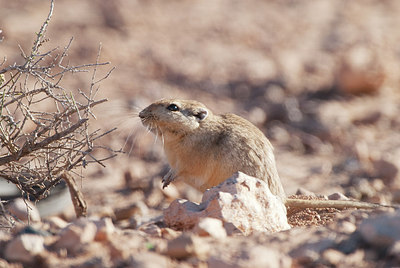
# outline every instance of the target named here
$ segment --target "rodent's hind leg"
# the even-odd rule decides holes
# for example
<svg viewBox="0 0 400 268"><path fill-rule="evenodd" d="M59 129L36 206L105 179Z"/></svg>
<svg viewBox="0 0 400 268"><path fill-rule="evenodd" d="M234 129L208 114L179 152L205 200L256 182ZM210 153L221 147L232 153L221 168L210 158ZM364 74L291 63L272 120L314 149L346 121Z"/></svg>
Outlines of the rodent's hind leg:
<svg viewBox="0 0 400 268"><path fill-rule="evenodd" d="M163 178L162 181L163 185L163 189L169 185L176 177L176 175L173 169L171 168L168 172Z"/></svg>

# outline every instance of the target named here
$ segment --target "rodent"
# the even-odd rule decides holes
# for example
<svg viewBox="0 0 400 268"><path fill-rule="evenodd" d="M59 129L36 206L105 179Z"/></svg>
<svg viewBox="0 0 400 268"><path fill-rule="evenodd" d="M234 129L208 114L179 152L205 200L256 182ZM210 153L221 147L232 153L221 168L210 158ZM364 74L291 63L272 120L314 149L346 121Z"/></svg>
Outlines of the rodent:
<svg viewBox="0 0 400 268"><path fill-rule="evenodd" d="M182 179L187 183L203 192L207 189L219 184L239 171L267 182L272 193L282 199L286 206L302 208L376 208L384 205L354 201L318 200L304 200L287 198L277 171L272 145L260 129L245 119L234 114L226 114L216 115L202 103L193 100L163 99L153 103L141 111L139 115L143 125L156 135L162 138L165 153L171 168L169 172L163 177L163 188L176 179Z"/></svg>

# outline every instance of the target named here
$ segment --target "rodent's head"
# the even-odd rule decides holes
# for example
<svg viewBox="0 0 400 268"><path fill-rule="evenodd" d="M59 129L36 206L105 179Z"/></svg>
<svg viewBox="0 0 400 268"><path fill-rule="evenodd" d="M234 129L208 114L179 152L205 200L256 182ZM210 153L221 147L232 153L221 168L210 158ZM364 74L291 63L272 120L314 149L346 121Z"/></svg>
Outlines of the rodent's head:
<svg viewBox="0 0 400 268"><path fill-rule="evenodd" d="M196 101L188 100L167 99L163 99L148 106L139 113L139 117L141 118L143 125L147 127L156 134L161 134L165 136L166 134L179 135L185 135L197 129L212 113L201 103Z"/></svg>

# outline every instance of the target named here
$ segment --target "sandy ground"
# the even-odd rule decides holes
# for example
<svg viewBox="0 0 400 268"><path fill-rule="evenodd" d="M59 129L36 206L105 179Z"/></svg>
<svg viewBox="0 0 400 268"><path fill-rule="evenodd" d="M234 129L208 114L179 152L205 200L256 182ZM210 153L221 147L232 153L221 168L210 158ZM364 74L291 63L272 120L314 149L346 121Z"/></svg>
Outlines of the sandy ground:
<svg viewBox="0 0 400 268"><path fill-rule="evenodd" d="M102 47L101 60L112 63L99 70L103 75L113 66L117 67L110 77L102 82L98 98L108 98L109 102L96 108L97 120L92 123L93 128L110 129L117 126L119 130L101 140L103 144L127 152L106 163L108 167L92 166L82 171L81 189L88 204L89 215L97 217L142 201L149 210L149 214L134 218L139 222L159 214L173 199L149 189L160 187L162 175L166 173L166 163L161 144L142 127L137 116L138 111L155 100L162 98L189 98L203 102L216 113L232 112L243 116L261 128L274 145L279 172L287 194L295 194L300 187L318 194L327 195L338 192L359 200L389 204L400 203L400 131L399 50L400 34L397 30L400 20L400 1L225 1L98 1L57 0L44 47L64 47L72 36L75 37L68 56L72 64L94 62L100 43ZM0 1L0 27L3 40L0 44L0 57L6 56L5 66L21 61L19 46L28 52L35 34L46 17L49 9L48 1ZM65 80L70 91L87 88L87 76L78 76ZM177 181L180 197L199 200L200 194ZM147 185L140 191L128 190L127 173L136 184L140 181ZM290 238L286 237L275 241L277 248ZM370 265L383 260L378 257L364 262ZM300 245L286 242L285 245L295 248ZM317 235L311 228L310 239ZM253 237L252 243L263 243Z"/></svg>

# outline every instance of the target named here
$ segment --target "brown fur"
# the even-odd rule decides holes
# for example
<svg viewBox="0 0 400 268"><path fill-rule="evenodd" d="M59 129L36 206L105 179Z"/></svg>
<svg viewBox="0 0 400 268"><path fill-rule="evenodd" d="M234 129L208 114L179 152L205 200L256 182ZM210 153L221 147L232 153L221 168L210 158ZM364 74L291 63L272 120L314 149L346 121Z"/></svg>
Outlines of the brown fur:
<svg viewBox="0 0 400 268"><path fill-rule="evenodd" d="M234 114L215 115L202 104L196 101L166 99L155 102L141 112L140 116L147 127L155 133L162 136L164 141L164 149L172 170L166 175L167 182L177 179L182 179L199 190L203 191L224 181L237 171L241 171L251 176L263 179L267 182L273 194L282 197L286 197L277 172L272 145L260 130L248 121ZM208 116L201 120L193 115L200 112L206 112ZM180 111L170 111L166 108L172 104L178 105Z"/></svg>

